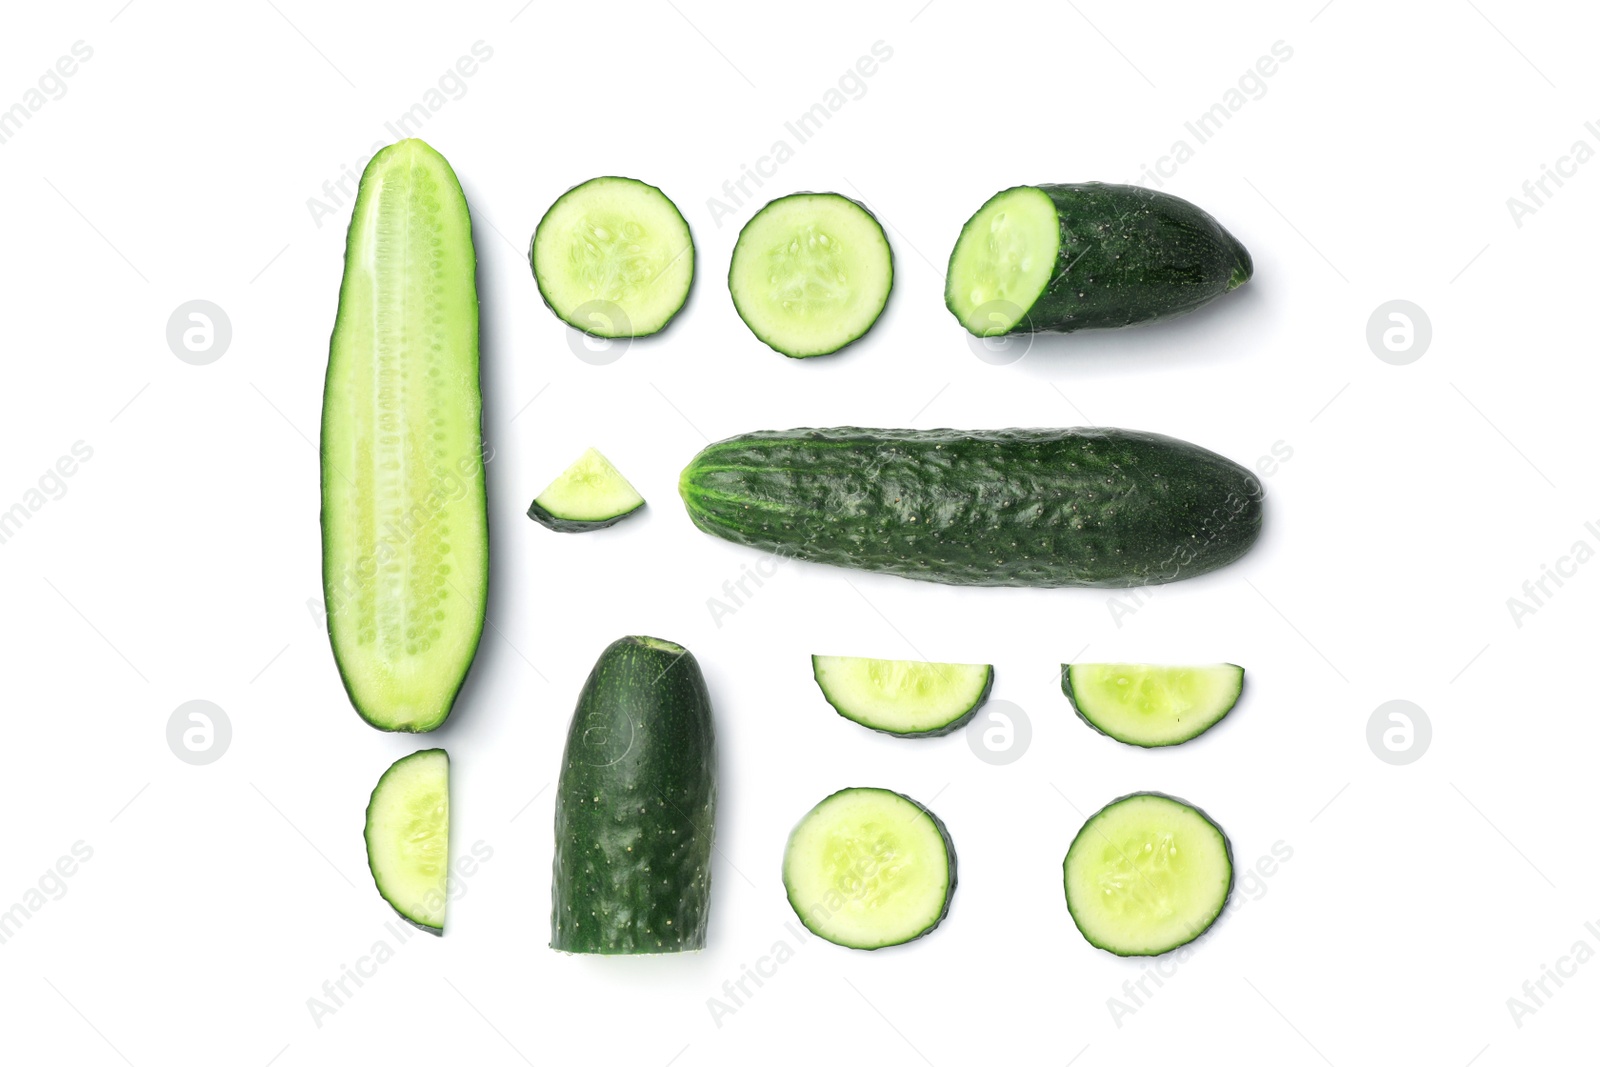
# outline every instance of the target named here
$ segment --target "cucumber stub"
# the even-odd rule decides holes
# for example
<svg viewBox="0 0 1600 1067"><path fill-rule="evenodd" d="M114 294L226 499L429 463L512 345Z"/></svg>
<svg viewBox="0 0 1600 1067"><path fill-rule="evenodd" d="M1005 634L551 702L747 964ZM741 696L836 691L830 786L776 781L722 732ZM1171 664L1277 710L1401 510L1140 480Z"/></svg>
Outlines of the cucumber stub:
<svg viewBox="0 0 1600 1067"><path fill-rule="evenodd" d="M1116 799L1089 818L1074 839L1063 862L1065 896L1072 919L1089 944L1119 956L1153 956L1178 948L1202 935L1222 913L1233 886L1232 847L1224 832L1204 812L1182 800L1159 793L1141 792Z"/></svg>
<svg viewBox="0 0 1600 1067"><path fill-rule="evenodd" d="M380 894L404 919L426 931L442 935L446 914L449 860L449 758L443 749L428 749L401 758L386 771L373 790L366 815L365 837L369 866Z"/></svg>
<svg viewBox="0 0 1600 1067"><path fill-rule="evenodd" d="M826 699L842 717L877 731L901 737L929 737L947 734L965 725L987 699L993 683L993 666L814 655L812 659L814 678Z"/></svg>
<svg viewBox="0 0 1600 1067"><path fill-rule="evenodd" d="M1075 664L1062 667L1062 689L1081 718L1096 730L1120 742L1141 747L1162 747L1180 744L1205 732L1226 716L1238 702L1244 684L1244 668L1231 664L1200 666L1160 666L1140 664Z"/></svg>
<svg viewBox="0 0 1600 1067"><path fill-rule="evenodd" d="M734 249L729 274L730 292L738 314L759 340L788 357L804 358L833 353L863 336L882 314L893 284L892 252L882 226L862 204L836 193L797 193L768 202L742 229Z"/></svg>
<svg viewBox="0 0 1600 1067"><path fill-rule="evenodd" d="M943 822L924 806L902 794L879 788L846 788L826 797L802 819L788 838L782 874L788 899L803 924L819 937L845 947L870 950L905 943L930 933L947 915L956 884L955 849Z"/></svg>
<svg viewBox="0 0 1600 1067"><path fill-rule="evenodd" d="M547 306L571 327L603 339L652 335L664 328L685 304L692 284L695 262L693 239L687 223L675 204L658 188L632 178L608 176L591 179L565 192L547 211L534 232L529 255L536 283Z"/></svg>
<svg viewBox="0 0 1600 1067"><path fill-rule="evenodd" d="M644 506L644 499L619 471L596 449L590 448L534 499L528 512L529 517L547 528L560 532L580 532L605 528L615 524Z"/></svg>
<svg viewBox="0 0 1600 1067"><path fill-rule="evenodd" d="M967 330L978 337L1025 332L1064 332L1144 323L1194 310L1246 282L1254 271L1248 251L1208 213L1178 197L1137 186L1085 183L1013 187L991 197L965 224L949 259L946 289L946 305Z"/></svg>

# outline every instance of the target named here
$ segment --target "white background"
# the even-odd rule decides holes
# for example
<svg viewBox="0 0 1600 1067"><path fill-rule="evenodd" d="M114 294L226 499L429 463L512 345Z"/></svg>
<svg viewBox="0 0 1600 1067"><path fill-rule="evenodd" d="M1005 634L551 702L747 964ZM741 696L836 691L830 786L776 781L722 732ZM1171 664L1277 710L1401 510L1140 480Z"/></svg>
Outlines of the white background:
<svg viewBox="0 0 1600 1067"><path fill-rule="evenodd" d="M1583 167L1518 227L1505 202L1600 120L1591 50L1597 19L1580 5L1349 0L1215 4L711 4L346 4L100 2L11 8L0 38L0 108L14 103L80 39L94 54L0 151L6 339L0 510L19 502L78 440L94 454L0 551L4 627L7 840L0 863L0 910L19 902L78 840L94 853L0 950L0 1059L93 1064L561 1063L1122 1063L1201 1055L1204 1062L1505 1064L1588 1060L1600 964L1586 964L1518 1028L1505 1002L1600 920L1593 809L1595 698L1588 680L1600 566L1584 567L1518 627L1505 604L1600 519L1592 478L1594 231L1600 164ZM493 549L490 627L450 722L423 739L374 732L350 710L312 604L319 594L317 421L349 203L316 224L308 205L481 39L494 53L420 131L459 171L477 223ZM1280 443L1293 452L1268 478L1268 532L1244 562L1164 589L1116 624L1106 590L962 590L792 563L717 626L706 603L759 556L695 532L675 498L676 473L709 438L796 425L1053 426L1090 422L1165 432L1252 464ZM714 697L724 766L709 950L677 958L577 959L547 950L552 796L568 714L596 654L629 632L683 641L701 660ZM1164 186L1213 212L1255 255L1255 280L1201 313L1152 328L1042 340L1014 366L981 363L943 307L941 269L961 223L989 194L1018 182L1134 179L1182 137L1196 152ZM1088 947L1064 910L1058 866L1085 813L1141 787L1189 797L1226 826L1242 871L1280 842L1294 851L1135 1012L1115 1020L1107 1001L1143 968ZM960 852L960 887L946 925L913 946L867 955L810 940L718 1027L706 1002L791 932L778 867L787 830L817 798L848 784L890 786L931 803ZM523 253L537 218L571 184L612 172L660 184L689 218L700 254L693 298L676 324L606 367L581 362L536 293ZM733 312L722 280L737 229L766 197L834 189L867 201L890 229L898 273L889 310L866 339L837 357L789 362L754 341ZM370 787L393 758L435 742L454 760L454 845L492 847L438 940L416 936L318 1027L306 1001L391 933L365 867L360 825ZM916 744L875 736L834 716L808 678L812 651L994 662L997 691L1032 719L1032 747L1009 767L980 762L960 735ZM1246 700L1214 733L1172 752L1122 748L1079 724L1058 689L1057 664L1071 659L1240 662L1250 671ZM645 514L594 536L555 536L522 517L534 493L589 444L601 447L650 500ZM164 740L169 714L189 699L214 700L232 720L232 747L209 767L180 763ZM1389 699L1414 700L1432 718L1433 745L1411 766L1385 765L1366 746L1367 718ZM1364 340L1368 316L1395 297L1417 302L1433 321L1432 347L1408 367L1381 363ZM208 367L179 362L164 340L172 309L200 297L227 311L232 346ZM811 141L797 147L782 125L816 103L879 40L894 53ZM1206 145L1185 130L1281 40L1294 54ZM719 227L706 201L783 136L796 154Z"/></svg>

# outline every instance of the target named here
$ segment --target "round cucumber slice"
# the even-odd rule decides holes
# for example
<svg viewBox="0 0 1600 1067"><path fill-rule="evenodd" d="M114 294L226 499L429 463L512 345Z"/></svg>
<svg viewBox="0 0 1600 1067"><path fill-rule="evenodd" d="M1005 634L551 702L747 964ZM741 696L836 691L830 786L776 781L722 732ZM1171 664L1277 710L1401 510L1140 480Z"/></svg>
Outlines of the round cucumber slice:
<svg viewBox="0 0 1600 1067"><path fill-rule="evenodd" d="M803 818L790 835L784 856L783 877L788 899L803 924L819 937L845 947L870 950L908 942L931 932L947 915L956 884L955 850L944 824L931 811L907 796L881 788L846 788L826 797Z"/></svg>
<svg viewBox="0 0 1600 1067"><path fill-rule="evenodd" d="M590 448L534 499L528 513L529 517L550 529L560 532L581 532L609 527L644 506L644 499L619 471L596 449Z"/></svg>
<svg viewBox="0 0 1600 1067"><path fill-rule="evenodd" d="M1063 664L1062 687L1080 717L1094 729L1118 741L1141 747L1163 747L1183 743L1210 729L1234 708L1243 689L1244 668L1229 663L1205 666L1160 666L1140 664Z"/></svg>
<svg viewBox="0 0 1600 1067"><path fill-rule="evenodd" d="M948 734L966 724L987 699L993 682L993 666L814 655L812 659L814 678L826 699L842 717L877 731L903 737L927 737Z"/></svg>
<svg viewBox="0 0 1600 1067"><path fill-rule="evenodd" d="M1220 916L1232 889L1233 875L1231 844L1222 829L1201 810L1177 798L1154 792L1139 792L1116 799L1089 818L1072 841L1063 864L1066 901L1073 920L1089 944L1120 956L1157 956L1195 940Z"/></svg>
<svg viewBox="0 0 1600 1067"><path fill-rule="evenodd" d="M542 298L557 316L573 328L604 338L645 336L662 330L686 302L694 274L694 246L689 226L675 205L660 189L631 178L607 176L591 179L562 194L542 218L533 236L529 259Z"/></svg>
<svg viewBox="0 0 1600 1067"><path fill-rule="evenodd" d="M797 193L769 202L743 227L733 251L728 284L737 312L757 338L785 356L804 358L833 353L863 336L883 312L893 283L892 253L882 226L862 204L836 193Z"/></svg>
<svg viewBox="0 0 1600 1067"><path fill-rule="evenodd" d="M385 772L374 789L367 809L365 835L369 866L379 892L403 918L422 929L440 935L443 931L446 913L449 854L449 759L444 749L428 749L401 758Z"/></svg>
<svg viewBox="0 0 1600 1067"><path fill-rule="evenodd" d="M946 304L968 331L981 337L1004 334L1026 326L1026 314L1047 286L1056 265L1061 238L1057 210L1048 194L1036 187L1024 186L1002 191L991 197L963 227L950 259L947 271Z"/></svg>

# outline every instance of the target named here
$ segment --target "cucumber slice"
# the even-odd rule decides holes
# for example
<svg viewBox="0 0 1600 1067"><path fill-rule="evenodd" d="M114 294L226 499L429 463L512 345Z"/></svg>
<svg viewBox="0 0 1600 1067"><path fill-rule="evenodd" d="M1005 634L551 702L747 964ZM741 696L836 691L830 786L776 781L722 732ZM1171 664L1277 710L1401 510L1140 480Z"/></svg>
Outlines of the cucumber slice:
<svg viewBox="0 0 1600 1067"><path fill-rule="evenodd" d="M1139 792L1116 799L1089 818L1071 843L1063 864L1066 904L1078 929L1090 944L1119 956L1158 956L1193 941L1212 925L1224 909L1233 884L1232 850L1226 834L1204 812L1182 800L1159 793Z"/></svg>
<svg viewBox="0 0 1600 1067"><path fill-rule="evenodd" d="M1230 664L1203 666L1159 666L1139 664L1078 664L1062 666L1062 689L1081 718L1094 729L1122 743L1148 748L1176 745L1200 735L1225 717L1238 702L1244 682L1244 668Z"/></svg>
<svg viewBox="0 0 1600 1067"><path fill-rule="evenodd" d="M365 837L369 867L380 894L404 919L426 931L442 935L446 914L449 854L449 759L444 749L428 749L400 758L383 774L372 793L366 814Z"/></svg>
<svg viewBox="0 0 1600 1067"><path fill-rule="evenodd" d="M374 157L363 174L350 226L344 271L325 384L321 447L323 574L329 634L341 676L357 712L379 729L419 732L435 729L447 717L480 643L487 595L488 537L483 475L475 257L468 208L455 174L441 155L414 138L385 148Z"/></svg>
<svg viewBox="0 0 1600 1067"><path fill-rule="evenodd" d="M547 306L568 325L595 336L607 338L646 336L662 330L685 304L693 280L695 256L692 235L682 213L660 189L631 178L608 176L591 179L567 191L550 207L537 226L530 248L530 261L537 286Z"/></svg>
<svg viewBox="0 0 1600 1067"><path fill-rule="evenodd" d="M910 738L945 735L965 725L987 699L993 682L993 666L812 655L813 675L825 698L842 717L879 732Z"/></svg>
<svg viewBox="0 0 1600 1067"><path fill-rule="evenodd" d="M841 946L869 950L908 942L931 932L947 915L956 885L955 849L943 822L923 805L902 794L879 788L845 788L824 799L805 816L790 835L784 855L783 878L789 902L804 925L816 935Z"/></svg>
<svg viewBox="0 0 1600 1067"><path fill-rule="evenodd" d="M561 532L579 532L604 528L612 525L643 507L645 500L617 469L596 449L590 448L534 499L528 512L530 518L550 529Z"/></svg>
<svg viewBox="0 0 1600 1067"><path fill-rule="evenodd" d="M730 290L737 312L758 339L787 357L804 358L836 352L865 334L883 312L893 283L892 253L882 226L862 204L836 193L797 193L768 202L742 229L734 249L729 274Z"/></svg>

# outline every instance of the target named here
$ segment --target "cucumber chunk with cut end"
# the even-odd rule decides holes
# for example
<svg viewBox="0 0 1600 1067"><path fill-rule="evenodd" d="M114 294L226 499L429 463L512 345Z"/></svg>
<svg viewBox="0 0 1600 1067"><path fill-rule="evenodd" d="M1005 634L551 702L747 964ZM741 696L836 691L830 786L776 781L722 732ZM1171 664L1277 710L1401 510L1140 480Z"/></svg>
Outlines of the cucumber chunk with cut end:
<svg viewBox="0 0 1600 1067"><path fill-rule="evenodd" d="M943 822L924 806L906 796L881 788L846 788L831 795L814 807L792 831L784 855L783 877L788 899L802 923L816 935L841 946L869 950L905 943L931 932L947 915L956 884L955 850Z"/></svg>
<svg viewBox="0 0 1600 1067"><path fill-rule="evenodd" d="M879 732L906 737L938 736L952 732L967 723L987 699L993 682L993 666L814 655L812 659L814 678L826 699L842 717Z"/></svg>
<svg viewBox="0 0 1600 1067"><path fill-rule="evenodd" d="M803 358L833 353L864 335L883 312L893 283L892 253L882 226L862 204L836 193L798 193L769 202L743 227L734 249L729 274L730 290L737 312L759 340L786 356Z"/></svg>
<svg viewBox="0 0 1600 1067"><path fill-rule="evenodd" d="M590 448L535 498L528 512L530 518L550 529L561 532L579 532L604 528L612 525L643 507L645 500L619 471L596 449Z"/></svg>
<svg viewBox="0 0 1600 1067"><path fill-rule="evenodd" d="M589 180L565 192L542 217L531 242L530 261L537 286L547 306L569 326L595 336L609 338L646 336L662 330L685 304L694 276L695 255L691 229L675 205L660 189L631 178L607 176Z"/></svg>
<svg viewBox="0 0 1600 1067"><path fill-rule="evenodd" d="M1244 668L1230 664L1199 666L1160 666L1140 664L1063 664L1061 687L1081 718L1093 728L1120 742L1141 747L1164 747L1188 741L1211 728L1231 711L1240 697L1244 680Z"/></svg>
<svg viewBox="0 0 1600 1067"><path fill-rule="evenodd" d="M369 866L380 894L402 917L423 930L442 935L446 914L449 861L449 758L443 749L428 749L401 758L386 771L374 788L366 813L365 837Z"/></svg>
<svg viewBox="0 0 1600 1067"><path fill-rule="evenodd" d="M1066 901L1073 920L1089 944L1120 956L1158 956L1193 941L1212 925L1224 909L1233 884L1232 846L1222 829L1201 810L1181 800L1160 793L1139 792L1116 799L1089 818L1071 843L1063 864Z"/></svg>
<svg viewBox="0 0 1600 1067"><path fill-rule="evenodd" d="M1058 332L1119 327L1153 321L1196 309L1246 282L1254 271L1248 251L1211 215L1181 198L1139 186L1081 183L1014 187L995 194L966 223L951 254L946 276L946 305L968 331L981 337L1015 332Z"/></svg>
<svg viewBox="0 0 1600 1067"><path fill-rule="evenodd" d="M417 732L435 729L447 717L476 652L484 621L488 576L488 541L480 419L478 303L469 211L458 180L443 156L414 138L380 150L363 173L348 234L344 272L326 376L321 441L323 576L327 623L336 662L352 703L365 720L379 729Z"/></svg>

